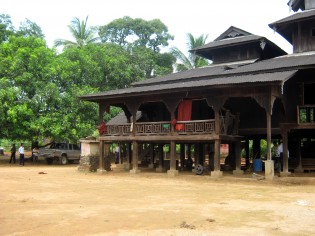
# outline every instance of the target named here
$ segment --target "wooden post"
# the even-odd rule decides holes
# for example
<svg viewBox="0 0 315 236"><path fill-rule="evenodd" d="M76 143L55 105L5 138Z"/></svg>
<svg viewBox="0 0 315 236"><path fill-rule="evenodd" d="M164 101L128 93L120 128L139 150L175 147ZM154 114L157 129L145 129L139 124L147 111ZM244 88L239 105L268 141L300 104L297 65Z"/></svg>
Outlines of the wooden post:
<svg viewBox="0 0 315 236"><path fill-rule="evenodd" d="M271 155L271 115L268 111L267 113L267 160L272 160Z"/></svg>
<svg viewBox="0 0 315 236"><path fill-rule="evenodd" d="M171 141L170 144L170 171L176 171L176 146L175 141Z"/></svg>
<svg viewBox="0 0 315 236"><path fill-rule="evenodd" d="M162 170L163 172L164 162L163 158L164 160L163 153L163 144L159 143L158 146L159 161L159 165L156 169L157 172L162 172Z"/></svg>
<svg viewBox="0 0 315 236"><path fill-rule="evenodd" d="M184 170L185 162L185 144L180 144L180 160L181 170Z"/></svg>
<svg viewBox="0 0 315 236"><path fill-rule="evenodd" d="M283 161L282 159L283 165L283 169L281 173L280 172L280 176L287 176L291 173L288 170L288 159L289 155L288 150L288 138L287 131L286 131L282 133L283 149Z"/></svg>
<svg viewBox="0 0 315 236"><path fill-rule="evenodd" d="M245 141L245 145L246 159L246 167L247 169L250 165L249 154L249 141L247 138Z"/></svg>
<svg viewBox="0 0 315 236"><path fill-rule="evenodd" d="M138 143L137 141L133 141L132 144L133 149L132 152L132 170L130 170L130 174L131 173L135 174L141 172L138 168Z"/></svg>
<svg viewBox="0 0 315 236"><path fill-rule="evenodd" d="M271 158L271 112L268 110L266 110L267 124L267 159L265 162L265 178L268 180L272 180L274 176L274 163L272 159Z"/></svg>
<svg viewBox="0 0 315 236"><path fill-rule="evenodd" d="M235 162L236 166L234 172L233 170L233 174L241 174L245 173L241 170L241 143L242 142L238 141L234 144L235 156Z"/></svg>
<svg viewBox="0 0 315 236"><path fill-rule="evenodd" d="M106 173L106 170L104 168L104 141L102 140L100 140L99 149L99 169L96 171L101 174Z"/></svg>
<svg viewBox="0 0 315 236"><path fill-rule="evenodd" d="M220 124L220 120L219 109L215 109L215 132L218 136L218 139L215 140L214 149L214 171L210 173L212 177L220 177L222 176L222 172L220 170L220 144L221 146L220 133L221 129Z"/></svg>
<svg viewBox="0 0 315 236"><path fill-rule="evenodd" d="M304 171L302 165L301 150L301 136L299 133L297 139L296 153L296 157L298 161L298 165L294 170L294 172L301 173L305 172Z"/></svg>
<svg viewBox="0 0 315 236"><path fill-rule="evenodd" d="M214 151L214 169L215 173L217 170L219 173L220 169L220 143L221 145L220 140L215 140Z"/></svg>

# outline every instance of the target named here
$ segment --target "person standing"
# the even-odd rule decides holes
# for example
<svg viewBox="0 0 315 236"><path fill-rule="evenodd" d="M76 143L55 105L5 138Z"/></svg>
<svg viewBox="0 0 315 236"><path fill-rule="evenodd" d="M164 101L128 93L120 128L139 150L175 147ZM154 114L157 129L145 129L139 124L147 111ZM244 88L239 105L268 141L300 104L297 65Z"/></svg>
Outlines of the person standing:
<svg viewBox="0 0 315 236"><path fill-rule="evenodd" d="M119 160L120 152L119 143L117 147L116 145L115 152L115 164L119 164Z"/></svg>
<svg viewBox="0 0 315 236"><path fill-rule="evenodd" d="M20 165L23 165L24 167L24 145L22 142L21 145L18 150L20 155Z"/></svg>
<svg viewBox="0 0 315 236"><path fill-rule="evenodd" d="M16 161L16 147L14 143L11 148L11 153L10 162L9 163L13 162L15 165Z"/></svg>

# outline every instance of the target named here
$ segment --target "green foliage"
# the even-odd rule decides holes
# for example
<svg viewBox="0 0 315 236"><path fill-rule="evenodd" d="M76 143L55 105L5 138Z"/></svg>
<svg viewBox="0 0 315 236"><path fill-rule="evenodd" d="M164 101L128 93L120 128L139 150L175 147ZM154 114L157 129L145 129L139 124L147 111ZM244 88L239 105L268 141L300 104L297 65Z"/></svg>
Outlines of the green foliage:
<svg viewBox="0 0 315 236"><path fill-rule="evenodd" d="M99 27L99 34L100 38L103 43L113 43L127 49L132 57L133 64L138 65L140 70L145 71L142 77L149 78L167 74L172 72L172 66L175 61L174 56L170 53L165 53L163 54L159 53L162 47L168 46L168 41L173 40L173 36L168 33L168 29L160 20L156 19L149 21L137 18L135 19L126 16L124 17L113 21L106 25Z"/></svg>
<svg viewBox="0 0 315 236"><path fill-rule="evenodd" d="M94 27L87 27L88 15L85 20L80 21L80 19L76 17L72 20L70 25L68 25L68 27L75 41L73 41L62 39L56 39L54 43L55 47L63 46L64 48L75 47L81 48L91 43L95 43L98 39L99 38L94 37L95 31L96 33L96 28Z"/></svg>
<svg viewBox="0 0 315 236"><path fill-rule="evenodd" d="M208 65L209 63L207 60L194 54L189 52L189 51L193 49L204 45L207 39L207 35L199 35L201 36L195 38L192 34L188 33L187 36L187 46L189 54L188 58L182 51L181 51L176 47L171 47L171 52L178 62L176 66L177 71L183 71L200 67Z"/></svg>
<svg viewBox="0 0 315 236"><path fill-rule="evenodd" d="M96 132L98 123L98 104L80 101L78 96L104 91L129 87L133 83L142 79L170 73L175 59L171 53L160 53L160 49L168 44L173 37L168 34L166 26L160 20L145 21L141 19L132 19L127 17L116 21L109 25L106 32L103 36L104 43L95 44L97 38L94 37L95 27L87 27L87 17L84 22L75 17L68 27L76 40L72 42L62 40L56 41L56 46L63 45L64 49L62 53L57 54L55 49L51 49L46 46L43 33L37 24L27 19L21 23L19 30L15 32L9 15L0 15L0 138L7 140L21 140L40 141L48 138L52 140L76 142L82 137L89 136ZM108 121L122 111L121 108L111 107L109 114L105 114L104 121ZM136 36L134 41L128 42L131 36Z"/></svg>
<svg viewBox="0 0 315 236"><path fill-rule="evenodd" d="M11 18L9 15L5 14L1 14L0 17L0 43L8 40L9 36L13 35L14 33L14 28L12 23Z"/></svg>
<svg viewBox="0 0 315 236"><path fill-rule="evenodd" d="M44 35L41 29L36 23L31 21L28 19L27 19L23 22L21 22L19 29L16 33L16 36L20 36L29 37L31 36L39 38L44 39L45 36Z"/></svg>

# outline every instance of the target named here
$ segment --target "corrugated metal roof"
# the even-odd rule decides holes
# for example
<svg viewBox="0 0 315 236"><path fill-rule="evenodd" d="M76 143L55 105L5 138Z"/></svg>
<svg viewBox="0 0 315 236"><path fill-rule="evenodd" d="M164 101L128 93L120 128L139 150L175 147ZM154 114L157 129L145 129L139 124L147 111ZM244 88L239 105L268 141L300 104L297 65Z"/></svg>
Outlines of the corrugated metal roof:
<svg viewBox="0 0 315 236"><path fill-rule="evenodd" d="M273 70L279 69L283 70L288 69L292 69L304 67L312 65L312 66L315 65L315 52L309 52L305 53L300 53L287 55L267 60L260 61L256 63L245 65L241 67L235 68L235 69L223 72L222 74L228 74L249 73L255 72L257 73L263 71L263 72Z"/></svg>
<svg viewBox="0 0 315 236"><path fill-rule="evenodd" d="M268 27L275 28L273 27L279 24L279 25L285 23L293 22L295 21L307 19L307 18L311 18L315 17L315 9L311 9L313 10L306 10L302 12L299 12L295 14L282 19L268 25L270 26Z"/></svg>
<svg viewBox="0 0 315 236"><path fill-rule="evenodd" d="M232 76L220 78L204 79L185 82L180 82L169 84L157 85L153 85L116 90L96 94L81 96L80 98L84 100L89 100L91 101L96 100L113 98L122 97L128 97L132 96L143 95L149 92L151 94L155 92L159 94L175 92L179 91L181 89L201 88L214 86L221 85L230 85L250 83L257 83L280 82L284 83L288 79L292 77L298 70L290 70L288 71L269 73L252 74L248 75Z"/></svg>
<svg viewBox="0 0 315 236"><path fill-rule="evenodd" d="M192 49L191 52L198 51L206 49L210 49L219 47L224 46L232 46L236 44L246 43L258 41L263 39L269 42L271 42L264 37L263 37L255 35L250 35L246 36L240 36L232 38L224 39L218 41L214 41L199 47Z"/></svg>
<svg viewBox="0 0 315 236"><path fill-rule="evenodd" d="M154 78L134 83L133 84L134 87L138 87L143 86L158 84L172 83L189 79L194 79L202 77L207 77L220 74L228 69L235 68L244 65L256 62L259 59L252 59L254 60L238 61L240 62L228 63L211 65L204 67L194 69L176 73L171 74L161 77Z"/></svg>

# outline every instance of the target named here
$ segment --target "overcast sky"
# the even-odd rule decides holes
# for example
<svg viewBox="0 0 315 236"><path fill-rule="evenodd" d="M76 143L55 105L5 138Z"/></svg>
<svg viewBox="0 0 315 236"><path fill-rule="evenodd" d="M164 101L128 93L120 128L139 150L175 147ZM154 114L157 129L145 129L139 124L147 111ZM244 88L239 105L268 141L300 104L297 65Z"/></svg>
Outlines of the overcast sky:
<svg viewBox="0 0 315 236"><path fill-rule="evenodd" d="M186 41L186 34L191 33L196 37L202 34L208 35L208 42L212 41L232 25L241 29L257 35L266 37L275 43L288 53L292 53L292 46L284 39L267 25L295 13L291 11L287 5L288 0L190 0L90 0L85 1L77 0L56 0L52 1L48 0L0 0L1 5L0 14L8 14L17 29L19 24L27 18L40 26L45 35L48 46L52 47L54 39L67 39L72 40L71 36L67 27L75 16L82 19L89 15L88 26L98 26L105 25L113 20L127 16L134 18L141 18L145 20L160 19L168 28L170 34L174 35L175 39L170 44L170 46L176 46L184 52L187 52Z"/></svg>

